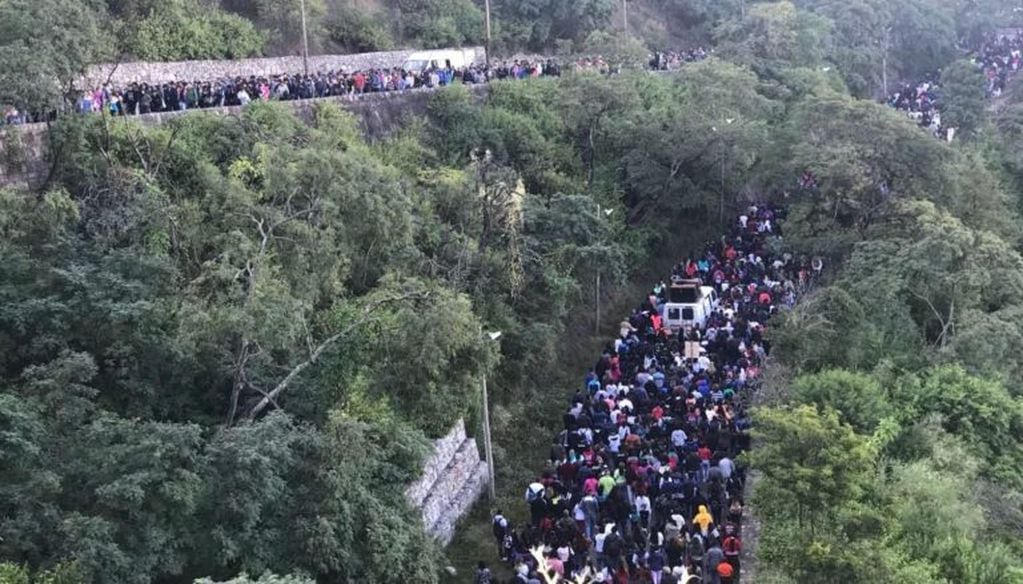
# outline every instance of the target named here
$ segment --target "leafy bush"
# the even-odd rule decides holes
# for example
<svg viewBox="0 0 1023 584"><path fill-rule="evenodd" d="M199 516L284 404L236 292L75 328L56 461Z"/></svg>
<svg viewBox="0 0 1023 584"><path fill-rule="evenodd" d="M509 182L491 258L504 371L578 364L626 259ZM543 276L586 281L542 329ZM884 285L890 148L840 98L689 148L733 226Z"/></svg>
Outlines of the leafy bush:
<svg viewBox="0 0 1023 584"><path fill-rule="evenodd" d="M234 59L261 55L264 43L263 35L256 30L252 23L244 18L217 9L201 8L195 0L176 0L172 3L161 4L159 8L138 22L126 24L121 46L123 51L141 60L166 61L193 59Z"/></svg>

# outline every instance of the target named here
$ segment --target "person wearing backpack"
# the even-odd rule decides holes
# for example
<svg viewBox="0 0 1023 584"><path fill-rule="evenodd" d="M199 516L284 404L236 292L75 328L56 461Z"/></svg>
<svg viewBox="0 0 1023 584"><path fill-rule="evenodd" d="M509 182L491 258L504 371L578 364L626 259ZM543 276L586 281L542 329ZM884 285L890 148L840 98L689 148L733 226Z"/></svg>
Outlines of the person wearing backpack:
<svg viewBox="0 0 1023 584"><path fill-rule="evenodd" d="M484 562L480 561L478 564L474 580L474 584L492 584L492 575L489 569Z"/></svg>
<svg viewBox="0 0 1023 584"><path fill-rule="evenodd" d="M498 550L499 557L503 560L507 560L505 553L505 537L510 530L508 520L504 517L501 509L498 509L495 514L492 520L492 532L495 539Z"/></svg>

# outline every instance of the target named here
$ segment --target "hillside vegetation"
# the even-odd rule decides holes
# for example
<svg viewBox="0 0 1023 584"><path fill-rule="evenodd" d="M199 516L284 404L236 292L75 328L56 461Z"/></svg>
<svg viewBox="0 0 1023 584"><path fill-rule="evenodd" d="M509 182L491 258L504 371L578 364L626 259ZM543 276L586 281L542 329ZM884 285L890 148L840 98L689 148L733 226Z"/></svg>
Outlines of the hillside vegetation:
<svg viewBox="0 0 1023 584"><path fill-rule="evenodd" d="M742 3L664 0L663 11L715 45L716 56L667 75L574 73L555 79L493 82L483 103L458 84L433 94L428 117L375 144L361 138L354 119L334 105L318 105L312 124L302 123L281 104L254 102L237 117L185 115L157 128L100 115L64 116L52 124L53 175L44 191L0 190L0 566L0 583L110 584L195 581L438 583L446 553L460 566L494 556L485 516L446 552L437 549L402 496L433 439L464 415L477 428L480 378L491 380L501 506L522 516L522 487L534 475L560 422L557 410L591 362L577 361L580 321L589 329L597 270L610 287L675 261L706 233L722 233L726 217L756 201L773 200L789 208L784 244L791 254L823 257L826 277L819 290L771 323L773 379L753 417L759 446L746 461L762 475L752 500L763 523L758 582L991 584L1023 581L1023 411L1019 388L1023 271L1019 228L1023 102L1010 90L996 111L976 96L970 71L947 78L944 101L964 129L954 143L940 141L892 108L869 100L883 81L948 68L959 56L956 42L981 42L985 32L1008 21L1009 5L910 0L894 4L869 0ZM236 26L237 55L269 52L294 42L294 2L254 1L240 6L81 0L0 0L0 99L55 100L87 63L134 50L174 27L216 36ZM609 2L500 3L501 37L506 46L553 47L612 25ZM437 1L394 4L407 25L393 43L470 34L479 7ZM308 2L321 12L317 42L326 42L333 4ZM194 56L228 56L221 39ZM492 330L504 331L500 346L481 340ZM384 19L374 4L351 13ZM189 56L170 48L161 58Z"/></svg>

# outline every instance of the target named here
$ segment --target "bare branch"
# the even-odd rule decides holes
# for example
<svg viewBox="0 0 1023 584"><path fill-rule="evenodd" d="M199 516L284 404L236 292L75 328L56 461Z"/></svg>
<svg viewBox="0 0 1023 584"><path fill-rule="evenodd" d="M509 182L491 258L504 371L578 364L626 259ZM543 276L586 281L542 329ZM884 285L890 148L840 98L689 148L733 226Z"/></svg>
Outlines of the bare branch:
<svg viewBox="0 0 1023 584"><path fill-rule="evenodd" d="M253 421L261 412L284 392L299 375L312 365L317 363L322 354L340 340L373 319L376 312L386 306L412 299L425 299L429 294L417 292L408 292L400 295L383 298L373 302L364 307L359 317L342 330L330 336L312 350L309 359L293 367L286 377L269 392L246 414L249 421Z"/></svg>

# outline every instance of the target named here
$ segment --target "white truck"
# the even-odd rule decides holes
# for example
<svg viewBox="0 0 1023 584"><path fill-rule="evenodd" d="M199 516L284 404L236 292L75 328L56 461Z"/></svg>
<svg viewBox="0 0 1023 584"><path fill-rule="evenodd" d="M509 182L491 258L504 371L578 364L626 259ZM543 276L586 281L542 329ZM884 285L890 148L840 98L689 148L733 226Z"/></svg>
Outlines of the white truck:
<svg viewBox="0 0 1023 584"><path fill-rule="evenodd" d="M678 279L673 280L667 291L666 300L662 307L661 314L664 326L673 331L677 331L687 326L704 327L708 317L717 309L719 302L716 290L709 286L703 286L700 280L690 280Z"/></svg>
<svg viewBox="0 0 1023 584"><path fill-rule="evenodd" d="M476 49L441 49L415 52L408 56L402 67L406 71L417 73L431 69L442 69L449 66L453 69L459 69L476 63L478 57Z"/></svg>

